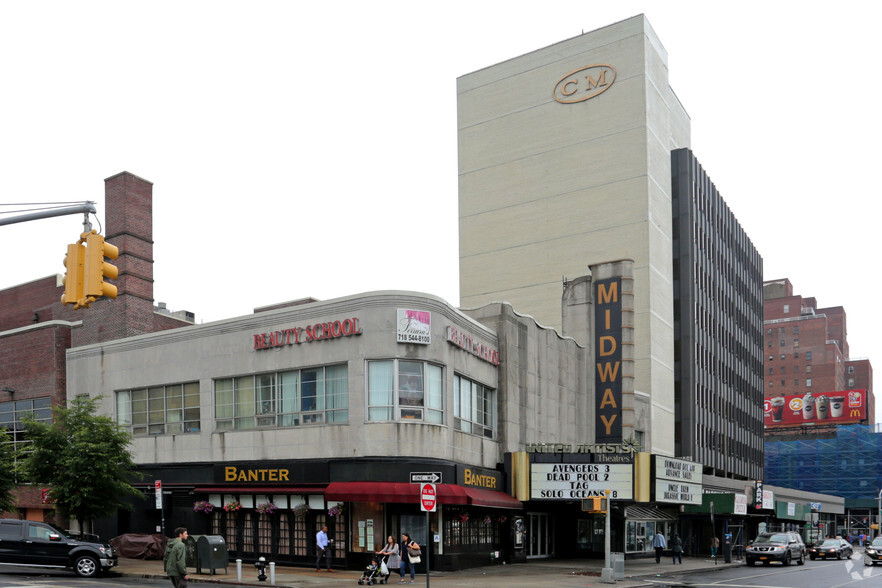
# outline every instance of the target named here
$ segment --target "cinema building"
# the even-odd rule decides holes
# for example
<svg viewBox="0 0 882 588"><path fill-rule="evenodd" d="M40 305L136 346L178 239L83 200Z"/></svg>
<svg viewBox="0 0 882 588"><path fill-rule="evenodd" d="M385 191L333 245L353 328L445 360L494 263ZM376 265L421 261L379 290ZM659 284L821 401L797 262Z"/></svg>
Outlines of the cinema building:
<svg viewBox="0 0 882 588"><path fill-rule="evenodd" d="M512 496L510 455L546 437L549 431L572 444L594 444L593 371L586 348L500 303L462 312L434 296L397 291L369 293L326 301L305 300L259 309L247 316L73 348L67 354L68 394L100 397L102 413L111 415L134 436L132 449L146 499L97 530L108 537L125 532L153 532L163 519L168 528L184 524L195 534L224 535L231 557L308 565L314 562L314 536L325 523L334 539L335 565L357 567L392 534L410 533L423 545L432 545L434 568L484 566L493 558L515 560L534 555L576 554L571 541L555 539L556 532L575 537L576 518L592 519L581 511L579 497L566 501L567 520L554 527L550 519L565 505L546 503L526 512L524 502ZM419 505L417 480L436 482L439 507L427 520ZM590 329L586 296L577 295L571 315ZM593 267L598 276L611 277L627 263ZM158 481L164 497L161 510L156 508L155 489ZM572 287L587 294L590 278Z"/></svg>

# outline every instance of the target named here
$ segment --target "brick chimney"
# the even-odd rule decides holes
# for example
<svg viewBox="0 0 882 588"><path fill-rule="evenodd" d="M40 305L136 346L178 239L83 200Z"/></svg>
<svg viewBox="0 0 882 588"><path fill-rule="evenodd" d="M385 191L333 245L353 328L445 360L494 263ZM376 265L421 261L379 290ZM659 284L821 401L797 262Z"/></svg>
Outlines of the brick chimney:
<svg viewBox="0 0 882 588"><path fill-rule="evenodd" d="M80 328L74 329L72 333L72 346L78 346L154 332L153 289L152 189L152 183L126 171L105 179L105 237L108 242L118 247L120 251L118 259L111 262L119 268L119 277L115 282L120 293L116 299L98 299L86 312L90 315Z"/></svg>

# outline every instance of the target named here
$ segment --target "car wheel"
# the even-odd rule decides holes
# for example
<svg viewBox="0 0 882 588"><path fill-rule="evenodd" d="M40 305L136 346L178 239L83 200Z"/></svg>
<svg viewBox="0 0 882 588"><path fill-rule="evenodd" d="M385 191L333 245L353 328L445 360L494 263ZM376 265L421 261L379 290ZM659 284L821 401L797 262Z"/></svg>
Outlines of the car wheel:
<svg viewBox="0 0 882 588"><path fill-rule="evenodd" d="M91 578L96 576L100 570L97 560L93 557L88 555L83 555L76 558L74 565L74 570L77 576L85 578Z"/></svg>
<svg viewBox="0 0 882 588"><path fill-rule="evenodd" d="M786 552L782 563L783 563L784 566L790 566L792 557L789 551L787 552Z"/></svg>
<svg viewBox="0 0 882 588"><path fill-rule="evenodd" d="M837 560L841 560L843 555L842 552L838 552L836 556Z"/></svg>
<svg viewBox="0 0 882 588"><path fill-rule="evenodd" d="M798 561L797 560L797 565L801 566L805 564L805 556L804 552L803 552L800 557Z"/></svg>

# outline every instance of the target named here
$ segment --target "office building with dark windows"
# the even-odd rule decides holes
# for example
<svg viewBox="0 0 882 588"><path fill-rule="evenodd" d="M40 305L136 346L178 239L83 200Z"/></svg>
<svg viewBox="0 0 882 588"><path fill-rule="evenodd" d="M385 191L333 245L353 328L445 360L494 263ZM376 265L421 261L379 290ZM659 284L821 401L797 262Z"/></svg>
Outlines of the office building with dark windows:
<svg viewBox="0 0 882 588"><path fill-rule="evenodd" d="M690 455L717 476L759 480L763 478L762 317L762 258L690 149L673 151L671 160L672 176L675 373L677 455Z"/></svg>

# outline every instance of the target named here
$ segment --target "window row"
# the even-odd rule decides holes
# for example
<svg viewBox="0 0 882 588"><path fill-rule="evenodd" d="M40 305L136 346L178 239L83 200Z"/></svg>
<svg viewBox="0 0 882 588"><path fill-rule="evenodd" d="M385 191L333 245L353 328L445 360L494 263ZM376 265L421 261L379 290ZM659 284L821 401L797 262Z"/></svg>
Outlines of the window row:
<svg viewBox="0 0 882 588"><path fill-rule="evenodd" d="M270 427L288 427L327 423L345 423L349 421L349 377L347 364L218 379L214 381L214 423L217 430L237 430ZM388 421L420 422L444 424L444 380L442 367L421 361L393 359L367 362L367 420L375 422ZM201 412L198 381L179 384L118 391L116 398L117 423L134 435L154 435L196 432L200 430ZM454 429L468 433L493 438L496 430L496 391L456 374L454 380Z"/></svg>
<svg viewBox="0 0 882 588"><path fill-rule="evenodd" d="M13 450L20 448L21 444L26 443L24 419L30 417L39 422L49 423L52 417L51 397L47 396L38 398L0 403L0 431L6 429L8 433L7 441L11 443ZM5 451L5 448L0 450Z"/></svg>

